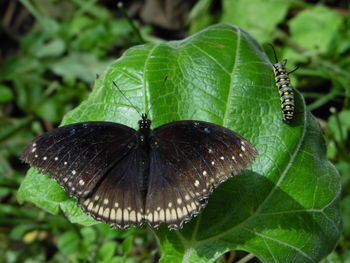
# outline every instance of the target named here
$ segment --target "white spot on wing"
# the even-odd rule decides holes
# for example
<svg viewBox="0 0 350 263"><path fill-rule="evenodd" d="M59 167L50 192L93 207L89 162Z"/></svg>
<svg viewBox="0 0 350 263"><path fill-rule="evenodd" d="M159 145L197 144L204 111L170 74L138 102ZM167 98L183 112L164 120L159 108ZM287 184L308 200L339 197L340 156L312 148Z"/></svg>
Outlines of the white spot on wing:
<svg viewBox="0 0 350 263"><path fill-rule="evenodd" d="M58 157L55 157L54 160L57 161L58 159Z"/></svg>
<svg viewBox="0 0 350 263"><path fill-rule="evenodd" d="M194 184L197 188L199 185L200 184L198 180L196 180Z"/></svg>
<svg viewBox="0 0 350 263"><path fill-rule="evenodd" d="M43 160L47 160L47 159L46 155L44 158L43 156Z"/></svg>
<svg viewBox="0 0 350 263"><path fill-rule="evenodd" d="M93 202L90 202L87 209L90 211L91 211L93 206Z"/></svg>
<svg viewBox="0 0 350 263"><path fill-rule="evenodd" d="M110 217L109 216L109 208L106 208L103 213L103 216L106 218Z"/></svg>
<svg viewBox="0 0 350 263"><path fill-rule="evenodd" d="M136 222L136 215L135 211L131 211L129 217L130 217L130 221Z"/></svg>
<svg viewBox="0 0 350 263"><path fill-rule="evenodd" d="M75 175L76 173L75 169L74 171L73 169L72 174Z"/></svg>
<svg viewBox="0 0 350 263"><path fill-rule="evenodd" d="M177 209L177 213L180 218L184 217L184 215L181 209L181 208L178 207Z"/></svg>
<svg viewBox="0 0 350 263"><path fill-rule="evenodd" d="M118 207L116 214L116 220L121 221L119 220L123 220L122 219L123 214L121 209L119 208Z"/></svg>
<svg viewBox="0 0 350 263"><path fill-rule="evenodd" d="M207 175L207 171L204 170L203 173L204 177L205 176Z"/></svg>
<svg viewBox="0 0 350 263"><path fill-rule="evenodd" d="M154 211L153 216L153 221L155 222L159 221L159 219L158 212Z"/></svg>
<svg viewBox="0 0 350 263"><path fill-rule="evenodd" d="M124 221L128 221L129 219L129 211L126 209L124 209L123 212L123 217Z"/></svg>
<svg viewBox="0 0 350 263"><path fill-rule="evenodd" d="M159 219L162 221L166 220L165 219L165 214L163 208L161 211L160 209L159 215Z"/></svg>
<svg viewBox="0 0 350 263"><path fill-rule="evenodd" d="M115 210L116 209L111 209L110 218L111 220L115 220L116 219Z"/></svg>
<svg viewBox="0 0 350 263"><path fill-rule="evenodd" d="M195 210L196 208L196 204L197 203L193 202L191 204L192 209Z"/></svg>

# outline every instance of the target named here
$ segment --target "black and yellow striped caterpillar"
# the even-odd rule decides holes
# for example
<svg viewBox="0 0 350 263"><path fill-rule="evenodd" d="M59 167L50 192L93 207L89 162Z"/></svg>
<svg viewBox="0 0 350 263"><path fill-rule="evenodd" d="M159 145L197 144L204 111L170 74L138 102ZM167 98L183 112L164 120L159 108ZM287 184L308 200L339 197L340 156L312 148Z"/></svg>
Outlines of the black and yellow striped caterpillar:
<svg viewBox="0 0 350 263"><path fill-rule="evenodd" d="M293 88L290 81L289 76L290 73L294 72L297 68L290 72L287 72L286 68L285 68L287 61L286 59L281 62L278 61L276 53L274 48L271 44L274 54L276 63L273 64L273 70L275 78L276 85L279 91L281 103L281 108L283 115L283 121L287 123L291 122L294 116L295 112L295 102Z"/></svg>

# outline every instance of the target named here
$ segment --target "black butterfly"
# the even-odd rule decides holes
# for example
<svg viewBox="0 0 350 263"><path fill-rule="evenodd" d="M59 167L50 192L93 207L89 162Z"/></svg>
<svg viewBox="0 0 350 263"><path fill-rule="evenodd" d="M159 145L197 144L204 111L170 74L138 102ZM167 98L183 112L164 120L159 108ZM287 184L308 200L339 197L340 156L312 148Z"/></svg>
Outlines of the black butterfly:
<svg viewBox="0 0 350 263"><path fill-rule="evenodd" d="M83 210L98 220L119 228L124 229L132 225L140 225L145 221L153 227L158 227L162 223L167 223L171 229L178 229L204 206L209 195L216 186L231 177L232 174L237 174L254 161L257 151L250 143L239 135L228 129L211 123L200 121L177 121L169 123L152 130L150 128L151 123L146 114L142 114L138 131L121 124L110 122L88 122L78 123L61 127L41 135L23 149L22 156L24 161L48 174L53 178L71 195L77 198L79 204Z"/></svg>

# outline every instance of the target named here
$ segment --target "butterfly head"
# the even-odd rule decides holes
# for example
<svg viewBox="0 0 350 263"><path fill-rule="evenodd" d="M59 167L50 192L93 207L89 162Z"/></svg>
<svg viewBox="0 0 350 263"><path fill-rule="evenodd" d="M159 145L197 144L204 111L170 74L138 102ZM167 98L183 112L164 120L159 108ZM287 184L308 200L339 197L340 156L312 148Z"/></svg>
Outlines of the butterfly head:
<svg viewBox="0 0 350 263"><path fill-rule="evenodd" d="M151 120L148 119L147 114L143 113L141 116L141 121L140 119L138 123L139 125L139 129L142 130L149 130L151 125Z"/></svg>

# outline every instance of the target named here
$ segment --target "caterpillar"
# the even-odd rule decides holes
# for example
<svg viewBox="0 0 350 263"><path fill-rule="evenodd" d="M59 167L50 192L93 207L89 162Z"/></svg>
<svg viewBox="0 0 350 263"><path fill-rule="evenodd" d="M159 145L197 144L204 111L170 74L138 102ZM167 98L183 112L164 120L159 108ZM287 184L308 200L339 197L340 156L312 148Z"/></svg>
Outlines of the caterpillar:
<svg viewBox="0 0 350 263"><path fill-rule="evenodd" d="M295 102L293 88L290 81L289 76L290 73L294 72L297 68L288 73L285 67L288 60L284 59L283 62L279 62L274 48L271 44L273 50L275 58L275 62L276 63L272 64L275 78L276 85L279 91L281 103L281 108L283 115L283 122L290 123L293 119L295 112Z"/></svg>

